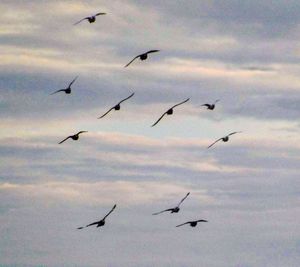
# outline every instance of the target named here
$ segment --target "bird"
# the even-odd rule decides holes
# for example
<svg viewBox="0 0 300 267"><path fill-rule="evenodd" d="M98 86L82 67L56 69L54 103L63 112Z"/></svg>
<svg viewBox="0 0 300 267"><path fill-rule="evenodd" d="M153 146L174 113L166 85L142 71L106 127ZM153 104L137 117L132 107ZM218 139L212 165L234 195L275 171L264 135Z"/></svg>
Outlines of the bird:
<svg viewBox="0 0 300 267"><path fill-rule="evenodd" d="M67 94L71 94L71 85L75 82L78 77L77 75L70 83L67 88L58 90L50 94L51 95L55 94L59 92L65 92Z"/></svg>
<svg viewBox="0 0 300 267"><path fill-rule="evenodd" d="M164 113L161 115L161 117L150 127L154 127L165 115L172 115L173 113L173 109L178 106L190 100L189 99L189 98L173 106Z"/></svg>
<svg viewBox="0 0 300 267"><path fill-rule="evenodd" d="M219 99L217 100L212 104L207 104L207 103L200 106L205 106L208 108L206 109L213 110L214 110L216 103L220 101Z"/></svg>
<svg viewBox="0 0 300 267"><path fill-rule="evenodd" d="M83 229L90 226L97 225L96 228L97 226L97 228L105 225L105 220L113 211L116 207L116 203L111 210L100 220L87 225L82 227L78 227L77 229Z"/></svg>
<svg viewBox="0 0 300 267"><path fill-rule="evenodd" d="M158 52L161 50L151 50L147 52L146 52L135 57L126 65L124 66L125 68L129 66L135 59L140 58L141 61L142 59L142 61L147 59L148 58L148 54Z"/></svg>
<svg viewBox="0 0 300 267"><path fill-rule="evenodd" d="M77 140L79 139L79 135L83 133L85 133L88 131L81 131L75 134L70 136L69 136L58 143L61 144L67 140L67 139L71 138L71 139L76 141Z"/></svg>
<svg viewBox="0 0 300 267"><path fill-rule="evenodd" d="M88 20L90 24L91 23L94 23L96 21L96 17L100 15L105 15L107 14L103 12L99 12L101 13L98 13L94 15L86 17L73 24L74 25L76 25L85 20Z"/></svg>
<svg viewBox="0 0 300 267"><path fill-rule="evenodd" d="M222 140L224 142L228 142L229 140L229 136L239 133L241 133L241 131L237 132L233 132L229 134L228 135L221 138L220 138L207 147L208 148L212 147L213 145L217 143L217 142Z"/></svg>
<svg viewBox="0 0 300 267"><path fill-rule="evenodd" d="M190 224L191 227L197 227L195 226L199 223L197 222L207 222L209 221L205 220L200 219L202 220L190 221L186 222L182 224L177 225L176 227L180 227L186 224Z"/></svg>
<svg viewBox="0 0 300 267"><path fill-rule="evenodd" d="M111 108L105 113L101 116L97 118L99 119L103 118L105 116L111 111L114 109L115 110L120 110L121 107L120 104L125 101L132 97L134 94L133 92L131 95L126 98L122 100L116 105Z"/></svg>
<svg viewBox="0 0 300 267"><path fill-rule="evenodd" d="M178 213L180 209L180 206L185 199L189 196L190 192L189 191L186 195L179 203L176 207L167 209L156 213L151 214L153 215L157 215L160 214L164 212L170 211L172 213Z"/></svg>

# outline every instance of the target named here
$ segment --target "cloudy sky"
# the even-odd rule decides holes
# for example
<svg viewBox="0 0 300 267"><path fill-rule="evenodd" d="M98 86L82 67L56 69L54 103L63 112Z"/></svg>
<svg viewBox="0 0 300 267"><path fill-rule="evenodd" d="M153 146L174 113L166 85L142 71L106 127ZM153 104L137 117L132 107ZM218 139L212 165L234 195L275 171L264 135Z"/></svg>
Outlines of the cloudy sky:
<svg viewBox="0 0 300 267"><path fill-rule="evenodd" d="M300 162L300 66L300 4L298 0L283 1L261 0L228 1L206 0L152 0L77 1L73 0L2 0L0 4L0 204L0 266L99 267L153 267L200 267L297 267L300 261L300 185L299 180ZM79 232L76 227L101 219L116 202L117 207L103 228L88 228ZM154 217L150 214L177 204L187 192L192 192L178 214L162 214ZM167 116L155 127L150 127L160 115L173 105L189 97L190 101L174 110L173 116ZM147 61L136 61L128 68L123 68L133 57L151 49L161 49L160 53L152 54ZM96 120L100 115L133 92L135 96L123 104L120 111L111 113L101 120ZM97 12L107 12L106 16L98 17L96 23L90 24L86 21L74 27L73 22ZM209 150L205 149L210 143L233 131L244 131L232 137L228 143L221 142ZM209 221L194 228L189 227L175 228L176 224L195 219L205 219ZM78 74L70 95L60 94L50 95L53 91L65 87ZM61 145L57 142L81 130L89 131L76 142L69 140ZM212 102L221 99L214 111L205 110L200 104Z"/></svg>

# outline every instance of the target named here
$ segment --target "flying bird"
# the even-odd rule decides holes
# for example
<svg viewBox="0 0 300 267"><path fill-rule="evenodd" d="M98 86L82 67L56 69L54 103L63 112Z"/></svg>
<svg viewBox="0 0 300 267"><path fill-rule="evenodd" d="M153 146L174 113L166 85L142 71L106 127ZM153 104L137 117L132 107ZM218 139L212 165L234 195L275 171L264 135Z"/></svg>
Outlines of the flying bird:
<svg viewBox="0 0 300 267"><path fill-rule="evenodd" d="M178 213L180 209L180 206L185 199L189 196L190 192L188 192L184 198L180 201L176 207L167 209L156 213L151 214L153 215L157 215L160 214L164 212L170 211L170 213Z"/></svg>
<svg viewBox="0 0 300 267"><path fill-rule="evenodd" d="M190 224L191 227L195 227L198 223L199 222L209 222L206 220L198 220L194 221L189 221L182 224L176 226L176 227L180 227L187 224Z"/></svg>
<svg viewBox="0 0 300 267"><path fill-rule="evenodd" d="M219 99L217 100L212 104L207 104L207 103L200 106L205 106L208 108L206 109L213 110L214 110L216 103L220 101Z"/></svg>
<svg viewBox="0 0 300 267"><path fill-rule="evenodd" d="M207 147L208 148L212 147L213 145L222 140L224 142L228 142L229 140L229 136L239 133L241 133L241 131L237 132L233 132L224 137L220 138Z"/></svg>
<svg viewBox="0 0 300 267"><path fill-rule="evenodd" d="M65 92L67 94L71 94L71 86L75 81L78 77L77 75L71 82L68 86L67 88L58 90L50 94L51 95L55 94L59 92Z"/></svg>
<svg viewBox="0 0 300 267"><path fill-rule="evenodd" d="M97 228L105 225L105 220L113 211L116 207L116 204L115 204L108 214L104 216L104 218L100 220L87 225L82 227L78 227L77 229L82 229L90 226L97 225L96 228L97 226Z"/></svg>
<svg viewBox="0 0 300 267"><path fill-rule="evenodd" d="M172 115L173 113L173 109L178 106L190 100L189 99L189 98L185 100L184 101L177 104L173 106L164 113L161 115L161 116L151 127L155 126L165 115Z"/></svg>
<svg viewBox="0 0 300 267"><path fill-rule="evenodd" d="M126 65L125 64L125 68L129 66L135 59L140 58L141 61L142 59L142 61L147 59L148 58L148 54L158 52L161 50L151 50L147 52L139 55L135 57Z"/></svg>
<svg viewBox="0 0 300 267"><path fill-rule="evenodd" d="M100 15L106 15L106 13L100 12L102 13L98 13L94 15L86 17L73 24L74 25L76 25L80 23L85 20L88 20L90 24L91 23L94 23L96 21L96 17Z"/></svg>
<svg viewBox="0 0 300 267"><path fill-rule="evenodd" d="M58 143L61 144L67 140L67 139L71 138L71 139L76 141L77 140L79 139L79 135L83 133L86 133L88 131L81 131L73 135L69 136L60 142Z"/></svg>
<svg viewBox="0 0 300 267"><path fill-rule="evenodd" d="M110 111L115 110L120 110L121 107L120 104L125 101L132 97L134 94L133 92L131 95L126 98L122 100L116 105L111 108L105 113L101 116L99 117L98 118L98 119L102 118L107 115Z"/></svg>

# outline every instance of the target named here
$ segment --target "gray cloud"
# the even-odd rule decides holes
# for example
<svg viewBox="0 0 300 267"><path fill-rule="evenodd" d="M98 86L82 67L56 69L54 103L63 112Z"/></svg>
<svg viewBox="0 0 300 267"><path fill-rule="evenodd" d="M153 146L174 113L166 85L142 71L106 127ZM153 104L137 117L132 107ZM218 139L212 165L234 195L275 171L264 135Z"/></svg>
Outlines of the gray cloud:
<svg viewBox="0 0 300 267"><path fill-rule="evenodd" d="M0 107L1 126L0 141L0 234L0 266L108 266L220 266L266 267L296 266L299 262L299 191L298 181L300 149L298 145L299 91L299 5L297 1L193 1L184 2L178 1L33 1L3 0L0 5L2 11L0 37L1 42ZM103 230L91 229L78 233L75 228L99 217L116 202L119 206ZM173 204L189 190L191 195L178 215L150 216L155 211ZM155 128L150 127L151 123L172 104L189 96L192 100ZM104 120L95 119L105 110L133 91L137 94L118 113L114 112ZM73 27L74 22L96 10L105 11L109 14L92 25L86 23ZM137 61L127 69L122 68L132 57L149 49L161 49L161 53L151 56L147 62ZM220 143L211 150L205 149L210 142L232 130L242 130L243 134L233 137L228 144ZM198 217L208 219L209 223L195 229L187 228L176 229L175 224ZM48 96L52 92L67 84L78 74L71 96L62 95ZM90 131L77 142L70 141L58 146L59 140L80 129ZM221 99L214 112L205 111L199 105Z"/></svg>

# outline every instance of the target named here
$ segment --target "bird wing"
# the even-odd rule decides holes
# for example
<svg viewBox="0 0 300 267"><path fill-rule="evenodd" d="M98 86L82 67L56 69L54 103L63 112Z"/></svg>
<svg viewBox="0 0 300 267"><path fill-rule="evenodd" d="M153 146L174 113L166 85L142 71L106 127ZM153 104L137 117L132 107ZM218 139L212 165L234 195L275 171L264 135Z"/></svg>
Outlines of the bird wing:
<svg viewBox="0 0 300 267"><path fill-rule="evenodd" d="M99 221L95 222L94 222L85 226L81 227L76 228L78 229L83 229L90 226L95 225L99 223Z"/></svg>
<svg viewBox="0 0 300 267"><path fill-rule="evenodd" d="M132 97L134 94L133 92L132 94L119 102L118 104L120 104L125 101Z"/></svg>
<svg viewBox="0 0 300 267"><path fill-rule="evenodd" d="M189 223L191 222L185 222L185 223L177 225L176 227L179 227Z"/></svg>
<svg viewBox="0 0 300 267"><path fill-rule="evenodd" d="M221 138L220 138L207 147L208 148L210 148L211 147L219 141L223 139Z"/></svg>
<svg viewBox="0 0 300 267"><path fill-rule="evenodd" d="M203 104L201 106L211 107L210 106L209 104Z"/></svg>
<svg viewBox="0 0 300 267"><path fill-rule="evenodd" d="M58 144L62 144L64 142L68 139L72 137L70 136L68 136L68 137L58 143Z"/></svg>
<svg viewBox="0 0 300 267"><path fill-rule="evenodd" d="M107 115L110 111L114 109L115 105L114 107L110 108L107 112L102 115L103 116L98 117L98 119L102 118Z"/></svg>
<svg viewBox="0 0 300 267"><path fill-rule="evenodd" d="M76 25L85 20L89 18L90 17L86 17L73 24L74 25Z"/></svg>
<svg viewBox="0 0 300 267"><path fill-rule="evenodd" d="M227 135L229 136L233 135L237 133L242 133L240 131L238 132L233 132Z"/></svg>
<svg viewBox="0 0 300 267"><path fill-rule="evenodd" d="M220 101L220 99L218 99L214 102L215 104Z"/></svg>
<svg viewBox="0 0 300 267"><path fill-rule="evenodd" d="M189 196L190 192L188 192L184 198L180 201L177 207L179 207L184 200Z"/></svg>
<svg viewBox="0 0 300 267"><path fill-rule="evenodd" d="M158 52L161 50L151 50L145 53L146 54Z"/></svg>
<svg viewBox="0 0 300 267"><path fill-rule="evenodd" d="M104 216L105 217L101 220L105 220L106 218L107 217L111 214L116 207L116 204L115 204L108 214Z"/></svg>
<svg viewBox="0 0 300 267"><path fill-rule="evenodd" d="M161 117L150 127L153 127L164 117L167 112L166 112L161 115Z"/></svg>
<svg viewBox="0 0 300 267"><path fill-rule="evenodd" d="M75 81L78 77L77 75L71 82L69 85L69 89L71 86Z"/></svg>
<svg viewBox="0 0 300 267"><path fill-rule="evenodd" d="M101 12L96 14L93 16L106 15L106 13L102 12Z"/></svg>
<svg viewBox="0 0 300 267"><path fill-rule="evenodd" d="M124 68L128 67L133 61L139 57L141 56L139 55L137 56L131 60L128 64L124 66Z"/></svg>
<svg viewBox="0 0 300 267"><path fill-rule="evenodd" d="M51 95L55 94L59 92L65 91L67 89L60 89L50 94Z"/></svg>
<svg viewBox="0 0 300 267"><path fill-rule="evenodd" d="M172 109L190 100L189 99L189 98L171 107L171 109Z"/></svg>
<svg viewBox="0 0 300 267"><path fill-rule="evenodd" d="M173 209L174 208L170 208L156 213L151 214L153 215L157 215L168 211L172 211Z"/></svg>
<svg viewBox="0 0 300 267"><path fill-rule="evenodd" d="M197 222L209 222L206 220L197 220Z"/></svg>
<svg viewBox="0 0 300 267"><path fill-rule="evenodd" d="M78 134L89 132L87 131L80 131L75 135L80 135Z"/></svg>

